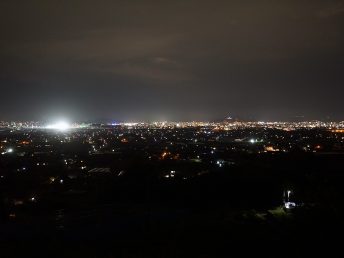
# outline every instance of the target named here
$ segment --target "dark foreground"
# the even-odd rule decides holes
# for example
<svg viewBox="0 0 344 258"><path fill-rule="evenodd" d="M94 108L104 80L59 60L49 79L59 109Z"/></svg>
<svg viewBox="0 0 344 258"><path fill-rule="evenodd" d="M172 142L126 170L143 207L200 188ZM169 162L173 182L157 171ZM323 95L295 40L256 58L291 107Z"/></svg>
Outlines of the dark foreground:
<svg viewBox="0 0 344 258"><path fill-rule="evenodd" d="M87 155L79 152L63 152L68 164L59 165L54 163L59 155L45 157L44 162L49 162L49 166L40 169L43 155L37 154L39 158L31 156L15 157L6 156L2 157L0 243L1 257L261 257L343 257L342 243L344 228L344 155L340 152L291 152L287 153L231 152L215 153L214 162L203 157L203 161L177 158L142 158L141 148L139 154L131 149L127 153L122 146L123 156L115 156L106 153ZM290 209L285 208L286 194L290 190L290 200L297 206ZM89 168L85 171L73 167L80 158ZM106 166L110 169L91 170L100 165ZM221 149L221 145L217 145L216 150ZM24 165L28 173L22 171Z"/></svg>

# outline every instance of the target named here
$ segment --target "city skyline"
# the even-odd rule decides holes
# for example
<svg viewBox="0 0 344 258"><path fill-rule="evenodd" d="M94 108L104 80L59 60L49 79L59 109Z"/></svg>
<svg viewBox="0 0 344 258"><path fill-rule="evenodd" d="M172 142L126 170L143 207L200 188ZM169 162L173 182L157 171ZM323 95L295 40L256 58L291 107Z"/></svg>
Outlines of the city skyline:
<svg viewBox="0 0 344 258"><path fill-rule="evenodd" d="M43 120L0 120L0 124L24 124L26 123L44 125L49 125L66 124L70 125L95 124L110 125L114 126L119 125L142 124L160 124L197 123L220 124L265 124L284 123L288 124L309 123L322 123L327 124L336 123L340 124L344 123L344 120L332 120L328 118L326 119L306 119L303 117L298 117L294 120L267 120L245 119L238 119L240 118L230 119L204 120L195 120L197 119L189 120L117 120L113 119L93 120L75 120L67 118L51 118Z"/></svg>

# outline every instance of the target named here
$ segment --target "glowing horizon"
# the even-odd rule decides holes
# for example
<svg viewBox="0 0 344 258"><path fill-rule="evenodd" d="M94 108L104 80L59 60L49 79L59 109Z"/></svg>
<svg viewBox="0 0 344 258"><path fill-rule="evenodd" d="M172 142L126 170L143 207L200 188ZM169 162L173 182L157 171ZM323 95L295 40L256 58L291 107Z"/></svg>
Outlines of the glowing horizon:
<svg viewBox="0 0 344 258"><path fill-rule="evenodd" d="M45 128L47 129L51 129L61 131L66 131L70 129L71 127L71 125L67 122L63 121L59 121L59 122L52 124L46 126Z"/></svg>

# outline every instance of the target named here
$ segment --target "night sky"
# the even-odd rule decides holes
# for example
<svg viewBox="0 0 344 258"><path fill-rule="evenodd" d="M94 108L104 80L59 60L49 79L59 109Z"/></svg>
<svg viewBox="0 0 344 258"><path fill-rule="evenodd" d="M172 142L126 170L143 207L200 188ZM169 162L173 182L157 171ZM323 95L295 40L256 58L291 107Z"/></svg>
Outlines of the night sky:
<svg viewBox="0 0 344 258"><path fill-rule="evenodd" d="M149 121L156 120L216 120L231 115L247 119L270 120L315 119L344 120L344 1L332 0L225 1L179 0L170 1L128 0L119 1L61 0L0 0L0 120L46 120L60 118L75 120Z"/></svg>

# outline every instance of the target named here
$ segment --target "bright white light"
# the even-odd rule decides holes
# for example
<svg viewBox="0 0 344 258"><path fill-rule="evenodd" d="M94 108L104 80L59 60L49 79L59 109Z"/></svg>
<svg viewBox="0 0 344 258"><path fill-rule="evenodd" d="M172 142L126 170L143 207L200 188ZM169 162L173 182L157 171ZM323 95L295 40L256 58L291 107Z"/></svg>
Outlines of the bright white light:
<svg viewBox="0 0 344 258"><path fill-rule="evenodd" d="M52 129L61 131L65 131L71 128L71 126L67 123L62 121L55 124L49 125L45 128L49 129Z"/></svg>
<svg viewBox="0 0 344 258"><path fill-rule="evenodd" d="M218 160L216 163L220 168L223 167L225 163L224 160Z"/></svg>
<svg viewBox="0 0 344 258"><path fill-rule="evenodd" d="M129 122L130 123L125 123L122 125L127 126L135 126L139 123L135 123Z"/></svg>
<svg viewBox="0 0 344 258"><path fill-rule="evenodd" d="M64 131L70 128L69 124L65 122L60 122L55 125L56 127L56 129L63 131Z"/></svg>
<svg viewBox="0 0 344 258"><path fill-rule="evenodd" d="M14 150L11 148L9 148L9 150L8 148L6 152L9 153L13 153Z"/></svg>
<svg viewBox="0 0 344 258"><path fill-rule="evenodd" d="M250 139L250 143L255 143L257 141L254 139Z"/></svg>
<svg viewBox="0 0 344 258"><path fill-rule="evenodd" d="M284 204L286 209L291 209L296 207L296 203L292 202L287 202Z"/></svg>
<svg viewBox="0 0 344 258"><path fill-rule="evenodd" d="M288 199L290 198L291 191L289 190L287 191Z"/></svg>

